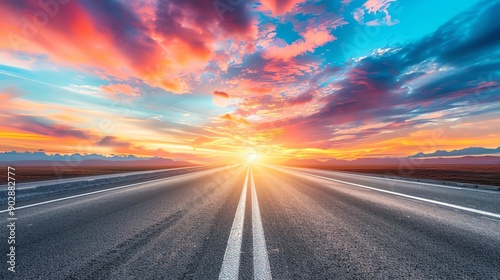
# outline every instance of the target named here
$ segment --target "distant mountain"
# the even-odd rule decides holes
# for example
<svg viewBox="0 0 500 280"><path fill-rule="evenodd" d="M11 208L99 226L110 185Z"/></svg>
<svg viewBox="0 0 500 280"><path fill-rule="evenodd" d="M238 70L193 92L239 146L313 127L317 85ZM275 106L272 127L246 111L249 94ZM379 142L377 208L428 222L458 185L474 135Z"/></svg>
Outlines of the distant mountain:
<svg viewBox="0 0 500 280"><path fill-rule="evenodd" d="M286 165L301 165L314 166L321 165L322 163L322 162L317 160L311 159L293 159L286 161Z"/></svg>
<svg viewBox="0 0 500 280"><path fill-rule="evenodd" d="M466 148L457 150L448 151L444 150L438 150L435 152L426 154L421 152L409 157L412 158L436 157L462 156L479 155L495 154L500 153L500 147L491 149L490 148L474 147L468 147L470 148Z"/></svg>
<svg viewBox="0 0 500 280"><path fill-rule="evenodd" d="M492 165L496 165L500 164L500 156L463 156L465 157L447 158L439 158L417 159L412 159L417 163L422 162L422 164L477 164Z"/></svg>
<svg viewBox="0 0 500 280"><path fill-rule="evenodd" d="M108 157L97 154L80 154L62 155L58 154L52 155L48 155L43 152L25 152L21 153L15 152L5 152L0 154L0 165L3 166L9 165L14 166L57 166L99 166L134 167L177 166L188 166L193 164L187 161L178 161L166 158L154 157L147 158L145 157L137 157L133 155L122 156L120 155L115 155Z"/></svg>
<svg viewBox="0 0 500 280"><path fill-rule="evenodd" d="M44 152L19 152L13 151L11 152L6 152L0 153L0 161L16 161L39 160L49 160L53 161L62 160L101 160L124 161L135 160L147 160L152 158L138 157L131 155L118 155L106 156L98 154L63 154L65 155L57 154L49 155Z"/></svg>
<svg viewBox="0 0 500 280"><path fill-rule="evenodd" d="M338 167L345 166L363 166L386 165L410 165L415 166L429 164L454 165L455 164L472 164L495 165L500 165L500 156L465 156L463 157L445 158L439 157L441 158L364 158L353 160L345 160L331 159L324 162L307 160L293 159L282 163L282 165L309 167L323 167L334 166Z"/></svg>
<svg viewBox="0 0 500 280"><path fill-rule="evenodd" d="M195 164L185 161L175 161L168 159L151 159L149 160L140 160L122 161L100 160L86 160L79 162L70 162L69 165L67 161L51 161L47 160L29 161L0 161L0 166L11 166L15 167L24 166L48 166L64 168L65 167L134 167L172 167L191 166Z"/></svg>
<svg viewBox="0 0 500 280"><path fill-rule="evenodd" d="M349 164L349 161L345 160L334 159L330 159L326 161L322 164L329 165L344 165Z"/></svg>

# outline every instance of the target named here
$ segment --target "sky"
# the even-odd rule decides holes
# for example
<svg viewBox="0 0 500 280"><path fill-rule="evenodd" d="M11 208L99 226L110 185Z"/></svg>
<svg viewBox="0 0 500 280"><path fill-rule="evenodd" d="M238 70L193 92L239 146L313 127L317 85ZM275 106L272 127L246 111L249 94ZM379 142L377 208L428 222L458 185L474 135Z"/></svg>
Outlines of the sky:
<svg viewBox="0 0 500 280"><path fill-rule="evenodd" d="M75 0L0 0L0 143L0 151L44 151L48 153L94 153L108 155L158 156L201 163L233 161L254 153L268 160L382 157L395 157L472 147L497 148L500 138L500 16L500 1L354 0L322 1L292 0L130 0L79 1Z"/></svg>

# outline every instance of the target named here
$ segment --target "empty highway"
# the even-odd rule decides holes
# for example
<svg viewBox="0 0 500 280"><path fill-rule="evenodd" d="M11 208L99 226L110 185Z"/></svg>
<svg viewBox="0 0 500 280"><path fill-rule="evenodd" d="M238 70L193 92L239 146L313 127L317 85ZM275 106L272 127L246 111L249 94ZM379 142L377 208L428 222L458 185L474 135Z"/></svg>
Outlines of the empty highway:
<svg viewBox="0 0 500 280"><path fill-rule="evenodd" d="M35 201L24 201L16 206L16 273L7 271L8 227L6 205L0 211L2 266L0 279L500 279L500 192L456 187L451 187L337 172L253 164L231 166L191 171L155 180L118 185L54 196L48 195Z"/></svg>

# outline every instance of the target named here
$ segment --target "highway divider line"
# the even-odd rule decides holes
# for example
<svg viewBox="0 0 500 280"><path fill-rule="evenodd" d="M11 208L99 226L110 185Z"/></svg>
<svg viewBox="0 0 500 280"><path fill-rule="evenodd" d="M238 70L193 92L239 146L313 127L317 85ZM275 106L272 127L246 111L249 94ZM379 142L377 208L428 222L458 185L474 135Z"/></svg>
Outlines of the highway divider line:
<svg viewBox="0 0 500 280"><path fill-rule="evenodd" d="M500 214L485 211L476 209L443 202L435 200L423 198L391 191L376 188L364 185L349 182L335 179L316 175L306 173L298 171L290 171L285 169L274 167L270 167L276 169L281 170L288 173L299 175L314 177L326 180L340 183L380 192L394 195L411 199L424 202L447 207L464 211L483 215L500 219Z"/></svg>
<svg viewBox="0 0 500 280"><path fill-rule="evenodd" d="M259 206L255 185L252 169L250 175L251 179L252 211L252 222L253 244L253 257L254 275L254 279L259 280L267 280L272 278L269 260L266 244L264 232Z"/></svg>
<svg viewBox="0 0 500 280"><path fill-rule="evenodd" d="M238 279L239 277L239 270L241 251L243 234L244 222L245 210L247 191L247 187L249 179L249 169L248 167L242 192L238 203L234 220L231 229L222 264L221 270L219 275L219 279L229 280Z"/></svg>
<svg viewBox="0 0 500 280"><path fill-rule="evenodd" d="M214 169L204 170L186 174L182 174L170 177L137 183L132 184L123 186L116 187L95 191L76 195L50 200L32 204L21 206L15 208L16 210L28 208L52 203L72 199L87 196L95 194L107 192L121 189L128 188L135 186L140 185L173 179L177 179L182 176L193 175L199 172L215 171L222 170L233 166L228 167L222 167ZM11 211L7 209L2 211L1 209L0 214Z"/></svg>

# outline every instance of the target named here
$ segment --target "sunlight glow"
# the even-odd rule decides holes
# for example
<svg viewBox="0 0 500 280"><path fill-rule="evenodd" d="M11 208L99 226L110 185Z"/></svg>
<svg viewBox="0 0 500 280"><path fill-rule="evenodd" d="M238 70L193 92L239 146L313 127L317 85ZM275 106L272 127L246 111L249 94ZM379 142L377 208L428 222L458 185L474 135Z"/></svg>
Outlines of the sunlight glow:
<svg viewBox="0 0 500 280"><path fill-rule="evenodd" d="M258 156L256 153L251 153L249 154L248 155L248 162L253 162L257 160Z"/></svg>

